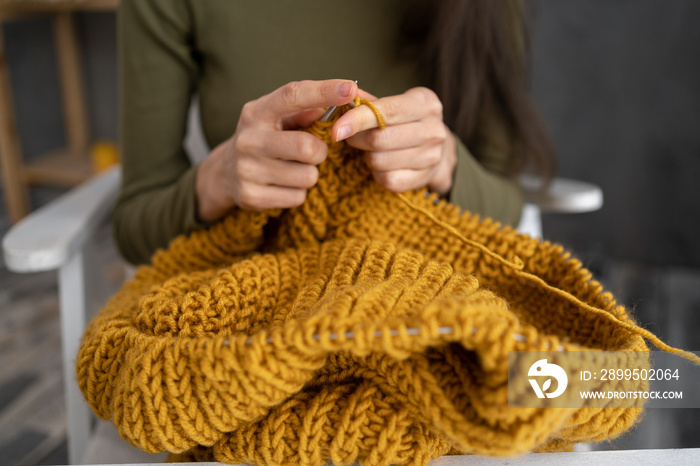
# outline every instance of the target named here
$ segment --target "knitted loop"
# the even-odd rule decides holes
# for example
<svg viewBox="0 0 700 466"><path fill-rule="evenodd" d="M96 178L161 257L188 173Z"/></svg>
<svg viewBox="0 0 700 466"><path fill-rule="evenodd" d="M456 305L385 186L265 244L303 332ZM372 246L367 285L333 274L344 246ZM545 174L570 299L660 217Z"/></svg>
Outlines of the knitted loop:
<svg viewBox="0 0 700 466"><path fill-rule="evenodd" d="M383 116L374 104L370 100L357 96L355 99L355 106L362 105L368 106L374 114L377 120L378 126L381 130L386 128L385 120Z"/></svg>

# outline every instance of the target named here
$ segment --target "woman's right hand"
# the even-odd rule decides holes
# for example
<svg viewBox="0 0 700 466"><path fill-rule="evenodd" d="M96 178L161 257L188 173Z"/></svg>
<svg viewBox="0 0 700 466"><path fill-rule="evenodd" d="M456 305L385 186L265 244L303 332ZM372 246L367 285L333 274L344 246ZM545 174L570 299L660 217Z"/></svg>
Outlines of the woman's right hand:
<svg viewBox="0 0 700 466"><path fill-rule="evenodd" d="M352 81L335 79L323 81L304 81L288 83L269 94L244 105L234 135L214 149L198 168L196 181L197 213L199 220L205 222L215 221L225 216L234 207L251 210L295 207L303 204L308 189L318 182L318 165L327 158L327 145L309 133L296 130L308 126L323 114L323 107L344 105L354 99L358 91L356 83Z"/></svg>

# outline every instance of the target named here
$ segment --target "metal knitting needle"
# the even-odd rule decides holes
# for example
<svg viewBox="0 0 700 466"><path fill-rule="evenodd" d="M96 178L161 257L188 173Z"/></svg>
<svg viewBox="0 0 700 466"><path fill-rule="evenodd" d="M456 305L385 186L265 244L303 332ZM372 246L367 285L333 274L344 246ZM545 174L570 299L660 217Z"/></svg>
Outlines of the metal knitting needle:
<svg viewBox="0 0 700 466"><path fill-rule="evenodd" d="M454 328L451 326L441 326L437 328L437 333L440 335L448 335L454 333ZM420 335L421 332L420 328L415 328L409 327L404 329L405 335ZM514 340L521 342L527 342L527 336L518 333L513 335ZM352 331L346 331L341 335L346 339L353 339L357 335ZM335 332L328 334L327 338L332 341L337 341L341 336ZM394 329L390 329L387 333L391 336L398 336L399 334L398 330ZM380 338L385 334L380 330L376 330L373 337ZM323 337L319 334L312 334L311 338L319 342ZM559 345L554 350L561 352L566 350L564 346ZM246 345L253 344L253 338L248 338L244 341ZM229 340L225 340L222 346L231 346L231 341ZM475 327L471 327L471 334L477 333L478 329ZM264 340L268 343L273 343L274 339L269 337ZM189 346L189 342L184 345Z"/></svg>
<svg viewBox="0 0 700 466"><path fill-rule="evenodd" d="M338 106L332 106L334 107L329 107L327 111L325 113L320 120L321 122L325 122L329 120L331 118L338 108ZM351 102L347 104L350 108L354 108L355 105L353 100ZM359 82L356 80L353 81L357 84Z"/></svg>
<svg viewBox="0 0 700 466"><path fill-rule="evenodd" d="M454 328L450 326L441 326L437 328L437 333L440 335L448 335L454 333ZM409 327L404 329L405 333L408 335L420 335L421 329ZM514 340L522 342L527 341L526 335L521 334L514 334L513 336ZM351 331L343 332L344 339L351 339L355 338L355 333ZM329 340L338 340L340 336L336 333L331 333L327 336ZM400 335L397 329L390 329L388 332L389 335L394 336ZM311 338L317 341L321 340L321 334L312 334ZM383 332L380 330L376 330L374 336L378 338L383 336ZM269 337L265 340L268 344L274 342L273 337ZM244 342L247 344L253 344L253 339L249 338ZM224 346L230 346L230 340L225 340L223 343ZM471 333L477 333L477 328L472 326ZM556 349L559 351L563 351L564 347L560 346Z"/></svg>
<svg viewBox="0 0 700 466"><path fill-rule="evenodd" d="M454 328L450 326L442 326L437 328L437 333L441 335L448 335L454 333ZM404 330L407 335L420 335L421 332L419 328L413 328L409 327ZM514 334L513 336L514 340L521 342L527 341L526 335L521 334ZM351 339L355 338L355 333L351 331L343 333L344 339ZM328 334L328 340L334 341L339 339L339 335L335 333ZM391 329L387 333L392 336L396 336L400 333L395 329ZM314 334L310 337L317 341L321 341L321 335L317 334ZM382 330L376 330L374 336L378 338L383 336ZM275 341L271 336L266 339L266 343L272 343ZM556 347L556 351L565 351L565 347L561 346ZM249 338L244 342L247 344L253 344L253 339ZM230 340L223 341L223 346L230 346ZM477 328L473 327L471 330L472 334L477 332Z"/></svg>

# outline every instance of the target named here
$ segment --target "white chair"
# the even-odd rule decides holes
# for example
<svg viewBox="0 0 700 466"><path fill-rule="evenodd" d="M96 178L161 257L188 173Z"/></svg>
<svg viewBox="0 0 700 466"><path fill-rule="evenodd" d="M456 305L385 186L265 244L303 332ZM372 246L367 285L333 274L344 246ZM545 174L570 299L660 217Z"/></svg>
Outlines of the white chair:
<svg viewBox="0 0 700 466"><path fill-rule="evenodd" d="M87 320L104 302L107 293L95 260L96 252L94 242L95 234L110 221L111 213L118 194L120 182L120 170L116 168L85 183L31 214L11 229L3 240L4 261L10 270L24 273L51 270L58 270L59 298L63 372L68 438L68 456L71 464L82 464L85 460L92 462L86 455L87 450L95 451L95 446L91 448L91 440L100 439L98 450L104 451L104 443L110 444L109 435L93 435L96 431L94 416L79 390L76 379L74 365L80 342ZM119 457L130 462L145 462L149 456L122 441L128 448L121 450ZM111 437L118 437L114 428ZM100 425L100 432L104 431L104 426Z"/></svg>
<svg viewBox="0 0 700 466"><path fill-rule="evenodd" d="M599 210L603 204L603 192L598 186L584 182L560 178L554 178L546 192L540 189L541 181L536 175L521 175L519 181L525 195L526 203L523 209L518 230L533 237L542 238L542 227L541 214L554 213L584 213Z"/></svg>

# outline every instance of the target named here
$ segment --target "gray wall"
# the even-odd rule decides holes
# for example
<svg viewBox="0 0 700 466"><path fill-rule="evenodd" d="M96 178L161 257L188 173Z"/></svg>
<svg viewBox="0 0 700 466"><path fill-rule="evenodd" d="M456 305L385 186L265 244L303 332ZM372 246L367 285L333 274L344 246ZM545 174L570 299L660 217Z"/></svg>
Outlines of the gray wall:
<svg viewBox="0 0 700 466"><path fill-rule="evenodd" d="M700 266L700 65L700 2L693 0L536 0L534 4L536 15L534 36L533 91L553 135L559 158L561 175L591 181L604 188L605 207L597 213L569 216L550 216L545 219L546 236L562 242L578 251L588 251L614 258L633 259L649 263Z"/></svg>

